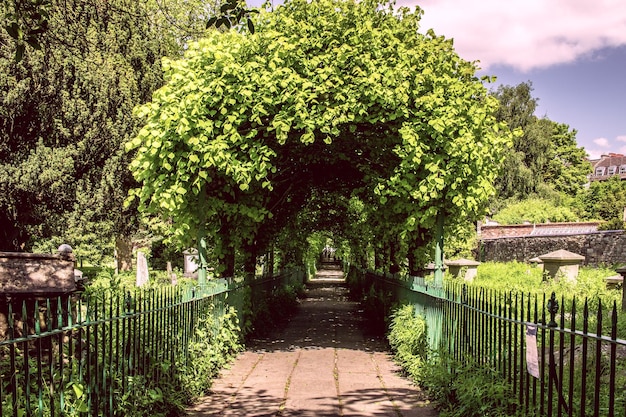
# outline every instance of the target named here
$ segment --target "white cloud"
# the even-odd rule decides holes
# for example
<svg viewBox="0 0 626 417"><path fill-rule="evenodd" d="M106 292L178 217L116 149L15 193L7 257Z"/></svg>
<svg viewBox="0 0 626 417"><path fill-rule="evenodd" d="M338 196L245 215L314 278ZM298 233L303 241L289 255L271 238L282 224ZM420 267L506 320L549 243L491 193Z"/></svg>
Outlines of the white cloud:
<svg viewBox="0 0 626 417"><path fill-rule="evenodd" d="M607 148L610 145L608 139L604 138L597 138L592 141L595 145L596 145L603 148Z"/></svg>
<svg viewBox="0 0 626 417"><path fill-rule="evenodd" d="M598 159L602 155L612 152L618 153L626 155L626 145L620 146L620 142L626 142L626 135L621 135L616 137L614 141L611 141L606 138L600 137L592 140L593 146L592 148L585 147L585 150L588 154L590 159Z"/></svg>
<svg viewBox="0 0 626 417"><path fill-rule="evenodd" d="M522 71L551 66L556 64L571 62L602 48L626 45L626 9L622 0L486 0L479 2L470 2L463 0L400 0L397 5L412 6L418 4L423 8L422 31L433 28L438 35L454 38L455 48L465 60L481 60L481 67L485 69L496 64L507 65Z"/></svg>
<svg viewBox="0 0 626 417"><path fill-rule="evenodd" d="M601 155L605 153L605 152L602 151L597 149L586 149L585 147L585 151L587 152L589 160L600 159Z"/></svg>

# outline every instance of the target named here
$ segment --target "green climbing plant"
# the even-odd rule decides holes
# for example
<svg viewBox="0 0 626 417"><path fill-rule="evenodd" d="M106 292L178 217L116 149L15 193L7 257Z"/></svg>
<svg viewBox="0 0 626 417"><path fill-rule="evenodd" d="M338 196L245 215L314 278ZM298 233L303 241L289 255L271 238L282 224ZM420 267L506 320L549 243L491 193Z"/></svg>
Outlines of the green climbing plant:
<svg viewBox="0 0 626 417"><path fill-rule="evenodd" d="M476 64L462 60L454 50L452 42L431 32L418 34L422 9L396 8L393 2L382 7L375 1L322 0L314 2L294 0L254 17L255 33L245 30L209 33L206 39L190 44L183 60L163 60L166 84L154 94L152 101L136 111L146 124L126 147L136 155L130 166L141 187L132 192L142 210L170 220L177 238L191 245L200 229L215 237L217 254L256 244L260 230L279 233L267 225L286 223L273 217L279 211L283 217L296 216L303 205L299 196L320 185L315 179L319 172L337 170L338 175L328 177L326 182L349 181L351 190L332 188L332 192L358 195L374 210L396 213L393 220L399 233L432 226L439 211L446 213L449 224L479 216L494 191L493 182L503 153L513 134L493 117L498 101L488 95L482 81L475 74ZM279 209L291 205L292 210Z"/></svg>

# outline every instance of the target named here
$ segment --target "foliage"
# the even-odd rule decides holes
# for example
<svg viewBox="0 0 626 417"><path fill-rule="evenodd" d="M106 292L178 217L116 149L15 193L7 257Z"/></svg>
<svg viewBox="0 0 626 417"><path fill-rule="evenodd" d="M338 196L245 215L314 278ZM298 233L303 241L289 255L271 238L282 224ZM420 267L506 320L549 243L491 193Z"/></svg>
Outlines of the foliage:
<svg viewBox="0 0 626 417"><path fill-rule="evenodd" d="M154 90L163 84L160 56L178 56L187 42L205 32L202 0L181 2L161 1L92 0L48 1L11 0L4 3L3 27L18 25L25 41L41 48L32 50L18 63L13 57L14 43L4 31L0 35L0 85L0 182L0 250L27 251L58 241L69 244L91 262L98 263L113 256L114 237L129 235L137 230L136 207L122 207L128 191L135 183L127 167L131 156L122 150L122 145L138 132L139 121L132 115L133 107L147 101ZM44 29L44 23L31 23L33 19L45 19L45 30L37 34L36 45L29 41L29 30Z"/></svg>
<svg viewBox="0 0 626 417"><path fill-rule="evenodd" d="M137 12L137 2L127 1L110 2L101 0L81 0L80 3L54 0L6 0L2 5L3 30L15 41L15 62L22 61L27 44L35 50L50 48L73 48L86 39L80 39L80 35L87 27L84 20L85 15L93 16L94 11L103 16L106 23L117 29L120 22L119 17L140 16L142 11ZM203 32L207 14L217 14L214 2L189 0L183 3L155 2L149 1L143 3L147 10L151 10L150 22L163 35L167 35L161 38L172 45L178 43L181 47L185 40L195 38ZM238 22L255 10L245 10L245 2L234 0L223 5L218 16L232 23L235 18ZM67 28L77 36L70 42L64 38ZM64 27L55 25L55 16L63 16ZM175 40L167 34L176 33ZM208 27L210 22L206 22Z"/></svg>
<svg viewBox="0 0 626 417"><path fill-rule="evenodd" d="M189 359L176 365L182 368L180 385L185 388L186 402L190 403L202 396L208 394L213 380L221 369L233 359L234 355L242 349L240 329L236 310L230 306L225 313L219 317L217 327L213 315L209 314L201 318L195 331L194 339L189 345Z"/></svg>
<svg viewBox="0 0 626 417"><path fill-rule="evenodd" d="M587 217L593 219L605 220L608 223L603 227L607 230L619 230L624 229L624 225L623 218L626 205L626 184L620 180L619 176L615 176L606 181L595 181L591 183L589 187L580 197L581 203Z"/></svg>
<svg viewBox="0 0 626 417"><path fill-rule="evenodd" d="M545 279L542 268L519 262L500 263L496 262L485 262L478 266L478 273L473 282L467 285L483 288L487 290L494 290L504 293L521 293L535 295L545 294L548 298L553 291L559 299L564 298L568 309L573 299L577 300L579 309L586 298L591 311L595 311L600 301L604 307L612 306L614 302L621 303L621 289L607 289L605 278L616 275L615 270L608 267L581 267L576 281L570 281L566 279ZM501 277L506 277L505 281Z"/></svg>
<svg viewBox="0 0 626 417"><path fill-rule="evenodd" d="M567 206L557 206L552 201L536 198L530 198L506 206L493 216L493 220L501 224L522 224L526 222L535 223L560 222L571 222L578 221L579 217Z"/></svg>
<svg viewBox="0 0 626 417"><path fill-rule="evenodd" d="M234 26L241 24L245 20L247 29L253 34L255 30L254 25L251 19L251 13L258 13L258 11L253 9L246 9L246 2L241 0L230 0L223 3L220 7L219 13L215 16L211 17L207 22L207 28L214 26L217 28L223 26L229 29Z"/></svg>
<svg viewBox="0 0 626 417"><path fill-rule="evenodd" d="M116 274L113 268L95 268L86 276L87 280L85 287L85 292L88 297L94 294L101 294L109 292L124 291L132 291L136 289L136 271L121 272ZM149 282L141 288L146 289L158 289L171 286L171 277L166 271L154 270L149 270ZM178 285L184 287L192 287L197 285L197 280L189 278L182 278L178 272ZM211 280L206 284L210 286L216 282Z"/></svg>
<svg viewBox="0 0 626 417"><path fill-rule="evenodd" d="M51 0L36 0L32 1L16 0L7 0L3 5L3 16L5 24L3 28L10 37L14 39L16 43L15 56L15 61L20 62L28 45L37 50L41 49L41 45L39 40L40 34L44 33L48 28L49 22L49 14L51 6Z"/></svg>
<svg viewBox="0 0 626 417"><path fill-rule="evenodd" d="M538 288L553 292L554 288L550 286L557 283L545 281L542 268L522 262L513 261L511 262L487 262L481 263L478 267L478 274L471 284L491 289L524 292L534 291ZM584 266L580 268L578 277L575 283L570 284L577 288L578 293L569 295L575 295L579 298L587 295L591 297L597 293L597 290L605 286L604 278L615 275L615 270L608 267L586 267ZM558 285L564 285L567 280L563 280L564 282ZM569 291L574 288L568 288L565 290ZM501 278L506 276L506 281Z"/></svg>
<svg viewBox="0 0 626 417"><path fill-rule="evenodd" d="M152 102L141 107L137 114L146 122L136 137L129 142L126 149L138 152L130 167L142 187L135 192L142 210L172 220L176 237L190 247L198 231L205 231L215 238L216 250L225 260L235 249L265 251L281 228L302 211L303 203L316 189L349 198L357 194L372 212L396 213L393 228L388 221L380 225L380 230L410 231L432 225L439 211L444 210L450 223L480 216L487 200L494 192L495 168L512 134L492 117L497 104L475 75L475 65L460 59L449 41L430 32L425 35L417 33L421 11L379 6L378 2L327 0L312 2L296 0L287 2L271 13L261 12L255 23L256 33L210 32L205 40L190 44L183 60L163 60L167 84L154 94Z"/></svg>
<svg viewBox="0 0 626 417"><path fill-rule="evenodd" d="M473 251L477 244L477 236L475 223L466 222L468 223L458 225L444 235L444 242L445 258L447 259L464 258L472 258ZM425 264L434 260L434 242L431 244L433 249L429 251L430 257L422 264Z"/></svg>
<svg viewBox="0 0 626 417"><path fill-rule="evenodd" d="M425 368L422 383L431 397L438 405L441 417L494 417L515 416L518 408L517 397L511 385L499 372L484 365L475 363L470 357L460 362L444 355L438 357Z"/></svg>
<svg viewBox="0 0 626 417"><path fill-rule="evenodd" d="M270 331L284 325L288 319L294 315L299 306L298 298L304 296L304 288L303 284L291 284L280 286L268 292L251 291L248 295L251 301L244 309L244 315L249 322L244 331L246 337L253 337L264 336ZM252 289L256 288L253 284Z"/></svg>
<svg viewBox="0 0 626 417"><path fill-rule="evenodd" d="M427 363L429 349L428 344L426 322L425 318L420 315L416 315L413 306L409 304L397 308L392 312L388 335L388 340L391 348L394 353L395 359L402 367L407 374L415 381L422 381Z"/></svg>

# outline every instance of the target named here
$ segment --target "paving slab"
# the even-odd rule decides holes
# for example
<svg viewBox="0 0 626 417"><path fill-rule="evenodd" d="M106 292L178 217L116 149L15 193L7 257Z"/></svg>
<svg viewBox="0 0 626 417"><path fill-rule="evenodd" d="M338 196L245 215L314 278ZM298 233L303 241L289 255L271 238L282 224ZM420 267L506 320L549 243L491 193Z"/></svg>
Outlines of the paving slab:
<svg viewBox="0 0 626 417"><path fill-rule="evenodd" d="M224 369L214 382L210 394L188 410L188 415L193 417L220 416L332 417L339 416L383 417L438 417L437 413L421 390L400 374L400 368L394 362L384 339L367 333L357 303L348 300L346 287L340 269L321 270L316 278L307 284L306 298L301 301L298 312L282 330L263 339L253 340L228 369Z"/></svg>

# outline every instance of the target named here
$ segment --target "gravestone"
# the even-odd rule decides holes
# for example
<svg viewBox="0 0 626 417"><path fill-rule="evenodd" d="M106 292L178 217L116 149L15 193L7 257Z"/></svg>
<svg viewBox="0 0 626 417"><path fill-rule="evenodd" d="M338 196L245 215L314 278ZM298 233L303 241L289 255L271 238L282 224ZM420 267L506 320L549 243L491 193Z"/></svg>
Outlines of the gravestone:
<svg viewBox="0 0 626 417"><path fill-rule="evenodd" d="M166 268L167 274L171 281L171 285L176 286L178 282L176 273L174 273L172 268L172 264L169 260L166 264Z"/></svg>
<svg viewBox="0 0 626 417"><path fill-rule="evenodd" d="M149 274L147 260L144 253L138 250L137 255L137 265L136 282L136 286L141 287L145 285L149 282Z"/></svg>
<svg viewBox="0 0 626 417"><path fill-rule="evenodd" d="M622 312L626 312L626 285L622 285ZM624 279L625 276L626 278L626 265L622 267L617 269L616 272L620 274ZM623 278L622 280L622 284L623 284L624 280Z"/></svg>
<svg viewBox="0 0 626 417"><path fill-rule="evenodd" d="M466 281L471 282L473 281L477 274L477 268L480 264L480 262L468 259L463 258L458 260L446 261L445 264L449 269L449 273L453 276L462 278Z"/></svg>
<svg viewBox="0 0 626 417"><path fill-rule="evenodd" d="M575 282L577 278L580 264L584 261L585 257L565 250L559 250L537 257L543 262L544 268L544 275L554 279L559 279L559 277L563 277L569 281Z"/></svg>
<svg viewBox="0 0 626 417"><path fill-rule="evenodd" d="M183 275L186 277L192 277L197 278L198 274L198 265L199 259L197 250L189 250L183 252L184 260L184 271Z"/></svg>

